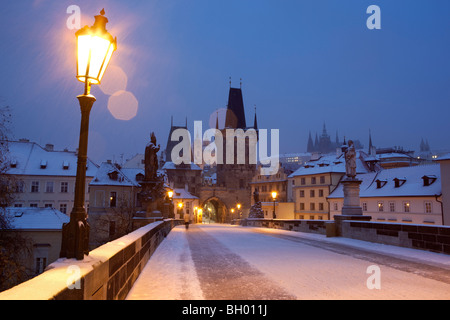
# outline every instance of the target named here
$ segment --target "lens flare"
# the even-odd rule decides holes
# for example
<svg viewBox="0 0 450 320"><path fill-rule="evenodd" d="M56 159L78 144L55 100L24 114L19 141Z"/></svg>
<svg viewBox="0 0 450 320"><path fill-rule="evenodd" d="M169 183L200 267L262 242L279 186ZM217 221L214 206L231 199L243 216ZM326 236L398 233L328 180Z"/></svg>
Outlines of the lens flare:
<svg viewBox="0 0 450 320"><path fill-rule="evenodd" d="M111 95L108 101L108 109L111 113L116 119L121 120L127 121L132 119L137 115L138 107L138 101L132 93L124 90L120 90Z"/></svg>

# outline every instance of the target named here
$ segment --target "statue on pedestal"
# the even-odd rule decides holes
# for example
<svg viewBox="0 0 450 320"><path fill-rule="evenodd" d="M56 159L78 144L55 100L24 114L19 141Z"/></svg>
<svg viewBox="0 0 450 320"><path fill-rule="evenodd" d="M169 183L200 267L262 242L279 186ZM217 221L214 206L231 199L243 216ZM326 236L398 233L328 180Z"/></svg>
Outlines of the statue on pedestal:
<svg viewBox="0 0 450 320"><path fill-rule="evenodd" d="M353 141L349 139L349 145L345 152L346 170L346 174L348 178L353 179L356 177L356 153Z"/></svg>
<svg viewBox="0 0 450 320"><path fill-rule="evenodd" d="M264 218L264 214L262 209L258 190L255 190L253 194L254 200L254 205L251 206L249 214L249 218Z"/></svg>
<svg viewBox="0 0 450 320"><path fill-rule="evenodd" d="M158 161L157 153L160 149L160 145L156 146L156 138L154 132L152 132L151 135L151 139L150 143L146 145L145 152L145 160L144 158L145 166L145 180L148 181L156 181L157 179Z"/></svg>

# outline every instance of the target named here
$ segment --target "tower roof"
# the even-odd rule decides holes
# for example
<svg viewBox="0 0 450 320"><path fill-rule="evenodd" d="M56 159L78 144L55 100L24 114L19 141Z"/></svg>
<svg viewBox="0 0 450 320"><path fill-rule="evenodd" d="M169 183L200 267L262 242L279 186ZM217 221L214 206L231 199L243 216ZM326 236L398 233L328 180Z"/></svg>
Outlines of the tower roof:
<svg viewBox="0 0 450 320"><path fill-rule="evenodd" d="M242 94L242 90L239 88L231 88L230 86L229 94L227 110L225 122L225 128L235 128L246 129L246 123L244 107Z"/></svg>

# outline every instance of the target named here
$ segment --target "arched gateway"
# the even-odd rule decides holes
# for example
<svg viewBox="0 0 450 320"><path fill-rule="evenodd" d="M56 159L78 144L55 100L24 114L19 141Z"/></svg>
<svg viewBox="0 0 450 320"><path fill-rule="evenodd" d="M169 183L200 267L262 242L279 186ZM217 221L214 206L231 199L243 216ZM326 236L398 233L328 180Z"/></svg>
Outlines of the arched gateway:
<svg viewBox="0 0 450 320"><path fill-rule="evenodd" d="M229 188L213 187L202 187L199 198L200 207L203 209L203 223L213 222L222 223L229 223L234 219L245 217L247 217L251 204L251 197L250 195L251 191L246 189L234 190L230 190ZM238 204L240 204L240 208L238 208Z"/></svg>

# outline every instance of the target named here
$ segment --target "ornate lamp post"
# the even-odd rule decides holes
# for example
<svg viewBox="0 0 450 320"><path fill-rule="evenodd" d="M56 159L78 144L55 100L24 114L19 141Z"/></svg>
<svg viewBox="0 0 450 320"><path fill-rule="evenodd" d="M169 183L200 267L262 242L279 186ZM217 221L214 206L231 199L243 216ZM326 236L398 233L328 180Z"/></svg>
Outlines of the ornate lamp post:
<svg viewBox="0 0 450 320"><path fill-rule="evenodd" d="M63 225L60 257L71 258L82 260L85 254L89 255L89 226L87 222L87 213L85 207L86 169L88 140L89 120L90 111L93 105L96 100L94 96L90 94L90 88L91 84L100 84L102 78L113 53L117 48L116 40L106 31L106 24L108 20L104 15L104 10L102 10L99 15L95 16L95 21L92 27L86 26L76 32L77 44L77 79L84 83L84 94L77 96L80 104L81 114L81 119L77 168L75 187L74 206L70 216L70 222Z"/></svg>
<svg viewBox="0 0 450 320"><path fill-rule="evenodd" d="M272 195L273 205L273 219L276 219L275 204L277 197L277 193L278 192L274 191L270 194Z"/></svg>

